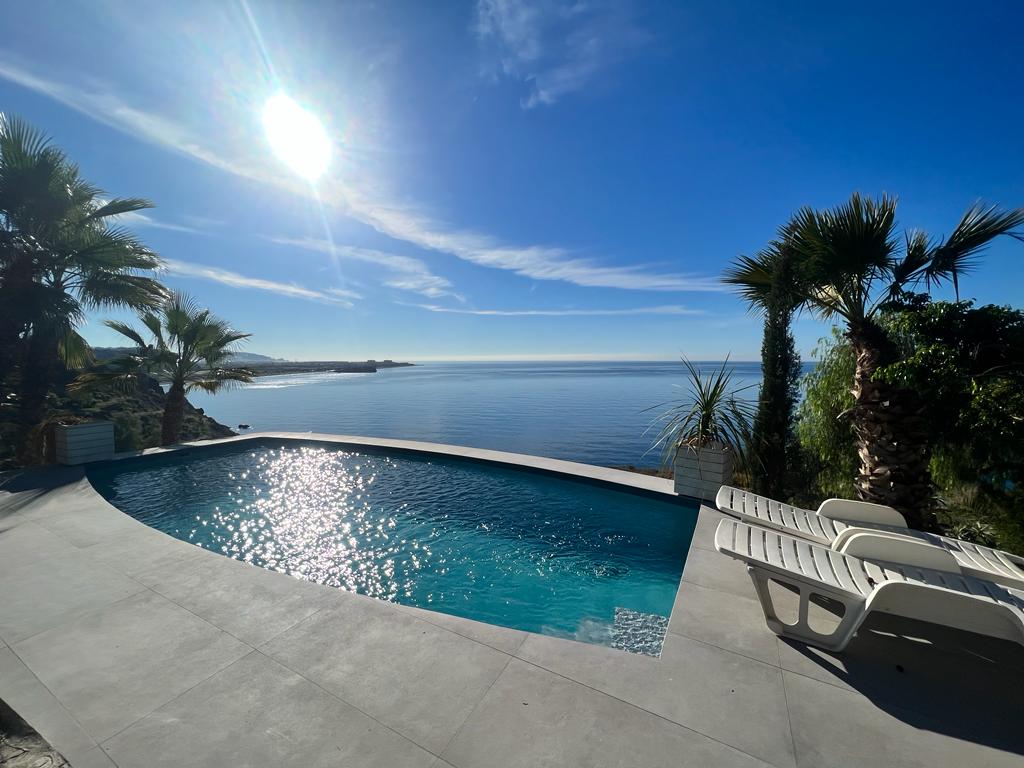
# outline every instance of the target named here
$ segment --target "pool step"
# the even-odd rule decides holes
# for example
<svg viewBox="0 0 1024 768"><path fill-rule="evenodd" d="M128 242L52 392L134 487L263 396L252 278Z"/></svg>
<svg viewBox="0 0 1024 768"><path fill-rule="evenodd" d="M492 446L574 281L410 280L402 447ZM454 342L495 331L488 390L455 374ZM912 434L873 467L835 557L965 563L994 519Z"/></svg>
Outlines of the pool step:
<svg viewBox="0 0 1024 768"><path fill-rule="evenodd" d="M612 647L630 652L657 657L661 655L662 648L670 618L660 615L640 612L617 606L612 631Z"/></svg>

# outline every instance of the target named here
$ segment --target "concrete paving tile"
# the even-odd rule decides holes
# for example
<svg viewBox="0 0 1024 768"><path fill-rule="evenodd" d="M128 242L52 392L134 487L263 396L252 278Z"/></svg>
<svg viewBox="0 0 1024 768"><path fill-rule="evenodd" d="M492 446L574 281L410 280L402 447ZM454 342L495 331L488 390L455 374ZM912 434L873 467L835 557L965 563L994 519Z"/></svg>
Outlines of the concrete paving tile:
<svg viewBox="0 0 1024 768"><path fill-rule="evenodd" d="M9 569L5 566L0 572L0 592L3 596L3 606L0 612L0 635L12 646L21 640L144 590L145 586L76 551L71 551L41 563L32 563Z"/></svg>
<svg viewBox="0 0 1024 768"><path fill-rule="evenodd" d="M6 510L15 509L27 519L34 520L53 515L59 515L70 509L79 509L95 505L97 498L94 490L87 480L81 467L50 466L35 468L21 472L18 477L7 477L0 492L0 509ZM5 498L4 491L11 492Z"/></svg>
<svg viewBox="0 0 1024 768"><path fill-rule="evenodd" d="M691 548L687 556L682 577L686 581L710 588L756 600L756 594L749 576L744 565L714 550Z"/></svg>
<svg viewBox="0 0 1024 768"><path fill-rule="evenodd" d="M778 668L680 635L668 634L660 659L531 634L518 653L518 657L692 729L778 766L793 766L794 760L781 672Z"/></svg>
<svg viewBox="0 0 1024 768"><path fill-rule="evenodd" d="M88 735L50 691L46 688L13 651L6 647L0 650L0 698L50 743L52 747L62 754L77 767L76 759L98 745Z"/></svg>
<svg viewBox="0 0 1024 768"><path fill-rule="evenodd" d="M44 527L60 536L76 547L87 547L104 541L112 537L138 529L142 524L129 516L111 507L95 493L91 503L76 497L74 502L33 519L37 524Z"/></svg>
<svg viewBox="0 0 1024 768"><path fill-rule="evenodd" d="M714 551L714 538L719 522L728 516L706 505L701 505L691 546Z"/></svg>
<svg viewBox="0 0 1024 768"><path fill-rule="evenodd" d="M71 768L119 768L101 747L96 747L72 759L66 755L65 756L71 764Z"/></svg>
<svg viewBox="0 0 1024 768"><path fill-rule="evenodd" d="M456 768L584 768L648 768L695 768L739 766L767 766L753 757L614 698L514 658L441 756Z"/></svg>
<svg viewBox="0 0 1024 768"><path fill-rule="evenodd" d="M872 765L900 768L960 768L964 766L1009 767L1022 765L1023 745L990 742L971 734L948 734L940 724L905 710L881 707L862 695L789 672L784 672L798 762L800 768L851 768Z"/></svg>
<svg viewBox="0 0 1024 768"><path fill-rule="evenodd" d="M779 654L776 635L766 626L763 612L758 601L703 587L683 580L680 584L672 611L668 632L680 634L778 666Z"/></svg>
<svg viewBox="0 0 1024 768"><path fill-rule="evenodd" d="M348 765L364 768L429 767L436 757L262 654L254 652L191 689L107 741L103 745L120 768L182 768L186 766L248 766L252 768L323 768Z"/></svg>
<svg viewBox="0 0 1024 768"><path fill-rule="evenodd" d="M102 741L247 653L249 647L157 594L147 591L87 614L12 646L25 663L56 696L95 741Z"/></svg>
<svg viewBox="0 0 1024 768"><path fill-rule="evenodd" d="M867 620L855 638L842 653L829 652L786 638L777 638L781 664L784 669L849 689L865 689L898 692L915 680L920 683L931 680L943 685L951 668L964 671L962 677L979 680L1010 676L1024 681L1024 649L1017 644L902 618L877 614Z"/></svg>
<svg viewBox="0 0 1024 768"><path fill-rule="evenodd" d="M209 553L199 547L177 539L144 525L140 525L107 538L83 549L82 552L106 563L116 570L136 578L143 574L177 563L183 568L185 562L193 563Z"/></svg>
<svg viewBox="0 0 1024 768"><path fill-rule="evenodd" d="M154 569L140 573L137 578L155 591L251 645L256 646L294 625L329 603L330 591L318 585L207 551L200 551L198 557L172 561Z"/></svg>
<svg viewBox="0 0 1024 768"><path fill-rule="evenodd" d="M5 572L28 565L48 563L74 553L75 549L73 545L47 529L29 521L7 518L0 522L0 563Z"/></svg>
<svg viewBox="0 0 1024 768"><path fill-rule="evenodd" d="M967 643L975 641L974 653L962 653L958 647L911 639L907 636L886 631L877 623L871 632L862 631L843 654L833 654L786 641L780 641L784 665L790 670L866 697L881 706L910 712L927 719L944 732L995 743L1024 745L1024 737L1019 734L1019 685L1024 683L1024 673L1005 663L1000 652L1014 651L1024 656L1024 649L962 632Z"/></svg>
<svg viewBox="0 0 1024 768"><path fill-rule="evenodd" d="M439 753L510 659L503 653L413 617L388 604L370 600L351 600L322 610L261 647L265 653L435 753Z"/></svg>
<svg viewBox="0 0 1024 768"><path fill-rule="evenodd" d="M440 612L409 606L395 605L400 609L418 618L507 653L512 654L522 645L529 633L523 631L476 621Z"/></svg>

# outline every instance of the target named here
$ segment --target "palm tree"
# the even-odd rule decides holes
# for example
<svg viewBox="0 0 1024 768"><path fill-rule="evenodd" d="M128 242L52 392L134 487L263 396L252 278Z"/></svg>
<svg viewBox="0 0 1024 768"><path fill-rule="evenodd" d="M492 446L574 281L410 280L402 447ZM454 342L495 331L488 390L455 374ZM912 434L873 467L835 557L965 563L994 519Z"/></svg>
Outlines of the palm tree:
<svg viewBox="0 0 1024 768"><path fill-rule="evenodd" d="M741 287L751 311L763 317L764 325L761 353L763 376L751 438L751 459L749 463L754 491L775 498L786 496L795 445L793 428L801 360L796 350L791 328L793 315L801 304L794 287L794 253L789 243L790 233L784 229L782 235L754 257L740 256L736 265L725 272L724 281ZM764 270L759 283L752 283L747 275Z"/></svg>
<svg viewBox="0 0 1024 768"><path fill-rule="evenodd" d="M254 374L249 369L224 367L228 360L237 350L237 343L251 335L233 330L227 322L214 316L206 309L200 309L192 298L174 291L156 312L145 312L139 317L151 337L148 342L141 332L124 322L109 321L105 324L137 345L133 354L112 362L101 370L83 374L71 386L76 390L102 382L112 382L127 386L137 386L140 375L150 375L169 386L162 420L161 445L178 443L180 436L187 393L199 388L213 394L234 382L250 382Z"/></svg>
<svg viewBox="0 0 1024 768"><path fill-rule="evenodd" d="M0 381L10 386L16 369L18 401L24 435L23 460L37 460L40 453L37 426L44 420L47 394L56 389L62 364L77 368L89 360L88 346L76 330L87 310L105 307L150 308L161 301L166 292L157 281L139 273L159 267L159 258L123 229L111 223L116 216L150 207L147 201L136 199L104 200L101 190L82 179L76 166L41 133L17 118L0 115L0 306Z"/></svg>
<svg viewBox="0 0 1024 768"><path fill-rule="evenodd" d="M1024 241L1019 229L1024 223L1024 208L1008 211L976 203L967 210L948 238L934 240L921 230L911 230L898 237L896 222L897 200L887 196L874 200L855 193L847 203L830 210L801 209L784 229L795 255L795 291L802 305L824 319L840 319L846 327L845 334L855 353L856 363L852 392L856 401L849 414L859 447L860 469L856 484L861 499L893 506L903 512L912 526L934 527L926 427L915 392L874 378L881 366L897 361L899 352L879 323L881 311L916 290L933 288L949 282L958 293L960 278L971 270L984 247L1001 234ZM738 262L730 277L749 300L764 291L769 271L759 258Z"/></svg>

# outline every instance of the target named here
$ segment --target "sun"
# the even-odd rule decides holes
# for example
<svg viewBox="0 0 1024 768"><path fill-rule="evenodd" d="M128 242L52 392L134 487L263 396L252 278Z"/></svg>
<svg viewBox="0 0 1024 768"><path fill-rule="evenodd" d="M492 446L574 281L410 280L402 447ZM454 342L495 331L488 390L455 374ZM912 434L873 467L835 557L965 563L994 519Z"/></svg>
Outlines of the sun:
<svg viewBox="0 0 1024 768"><path fill-rule="evenodd" d="M316 181L327 169L331 156L331 142L321 122L312 114L284 93L277 93L266 102L262 115L263 126L269 143L277 156L296 173L311 182Z"/></svg>

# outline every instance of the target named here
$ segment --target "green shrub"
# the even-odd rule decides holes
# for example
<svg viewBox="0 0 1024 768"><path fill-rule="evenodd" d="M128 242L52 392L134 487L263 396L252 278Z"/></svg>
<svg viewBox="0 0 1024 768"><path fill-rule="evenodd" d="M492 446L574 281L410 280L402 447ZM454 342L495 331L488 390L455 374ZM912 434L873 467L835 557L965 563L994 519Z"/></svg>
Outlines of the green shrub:
<svg viewBox="0 0 1024 768"><path fill-rule="evenodd" d="M804 397L799 409L796 429L800 447L800 464L793 467L794 478L800 478L792 498L795 503L815 507L823 499L829 497L855 498L854 480L859 466L855 439L850 422L842 415L855 403L850 390L854 375L855 363L853 351L837 328L833 328L831 336L820 339L811 356L818 361L816 367L803 378Z"/></svg>
<svg viewBox="0 0 1024 768"><path fill-rule="evenodd" d="M143 430L141 420L136 414L123 412L115 415L113 419L115 438L115 447L117 451L121 452L142 450L146 445L143 438Z"/></svg>

